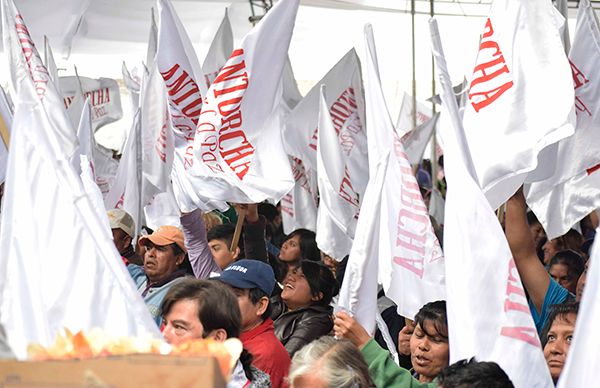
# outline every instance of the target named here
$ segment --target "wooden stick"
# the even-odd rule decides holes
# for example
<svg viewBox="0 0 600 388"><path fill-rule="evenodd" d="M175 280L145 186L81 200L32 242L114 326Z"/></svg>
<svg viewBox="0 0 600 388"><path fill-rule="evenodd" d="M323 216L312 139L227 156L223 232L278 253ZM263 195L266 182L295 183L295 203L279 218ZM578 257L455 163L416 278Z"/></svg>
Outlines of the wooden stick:
<svg viewBox="0 0 600 388"><path fill-rule="evenodd" d="M498 221L499 221L501 225L504 221L506 207L506 203L504 203L497 209L497 213Z"/></svg>
<svg viewBox="0 0 600 388"><path fill-rule="evenodd" d="M246 213L246 209L241 208L243 209L238 209L238 217L231 245L230 251L233 253L238 246L239 239L241 235L241 232L245 217Z"/></svg>
<svg viewBox="0 0 600 388"><path fill-rule="evenodd" d="M2 117L0 115L0 136L7 150L9 149L10 138L10 134L7 127L6 123Z"/></svg>

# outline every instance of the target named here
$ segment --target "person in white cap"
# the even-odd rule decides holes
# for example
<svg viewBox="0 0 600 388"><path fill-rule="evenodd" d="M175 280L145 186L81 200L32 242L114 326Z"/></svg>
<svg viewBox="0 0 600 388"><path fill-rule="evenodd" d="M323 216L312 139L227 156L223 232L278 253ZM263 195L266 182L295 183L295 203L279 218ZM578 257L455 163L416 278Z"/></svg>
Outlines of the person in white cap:
<svg viewBox="0 0 600 388"><path fill-rule="evenodd" d="M132 217L128 213L121 209L112 209L106 212L107 214L112 232L115 245L125 264L128 265L130 264L143 265L143 259L135 250L132 244L135 233L135 223Z"/></svg>

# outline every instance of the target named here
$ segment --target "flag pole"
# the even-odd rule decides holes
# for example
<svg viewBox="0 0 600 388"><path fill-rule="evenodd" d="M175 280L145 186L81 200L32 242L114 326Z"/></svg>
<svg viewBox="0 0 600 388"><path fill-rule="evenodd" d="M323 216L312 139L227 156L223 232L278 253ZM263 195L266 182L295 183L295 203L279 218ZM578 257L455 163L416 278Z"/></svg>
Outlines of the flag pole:
<svg viewBox="0 0 600 388"><path fill-rule="evenodd" d="M10 138L10 134L8 130L8 128L4 119L0 116L0 137L1 137L6 149L8 150L9 148Z"/></svg>
<svg viewBox="0 0 600 388"><path fill-rule="evenodd" d="M432 136L431 145L431 155L430 155L432 191L437 188L437 173L438 169L437 160L437 138L435 128L434 128ZM435 71L435 59L433 53L431 56L432 71L431 69L432 79L432 96L436 96ZM430 17L433 18L435 14L434 13L434 0L430 0ZM432 106L432 114L435 115L436 111L436 104L433 100L431 102Z"/></svg>
<svg viewBox="0 0 600 388"><path fill-rule="evenodd" d="M411 19L412 23L411 27L412 31L411 37L412 35L412 130L416 129L416 104L417 106L416 97L416 66L415 53L416 49L415 36L415 0L411 0Z"/></svg>
<svg viewBox="0 0 600 388"><path fill-rule="evenodd" d="M239 208L235 210L237 210L238 214L237 222L231 244L230 251L233 252L238 246L239 239L241 235L241 230L245 219L246 213L246 209L244 208Z"/></svg>

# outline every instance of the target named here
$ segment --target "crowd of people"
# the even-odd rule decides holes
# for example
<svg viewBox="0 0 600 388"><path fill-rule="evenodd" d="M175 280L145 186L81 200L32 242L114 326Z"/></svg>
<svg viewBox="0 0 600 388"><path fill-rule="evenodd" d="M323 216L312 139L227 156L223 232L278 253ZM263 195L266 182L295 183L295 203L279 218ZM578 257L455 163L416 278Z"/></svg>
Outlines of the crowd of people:
<svg viewBox="0 0 600 388"><path fill-rule="evenodd" d="M424 305L415 317L402 317L397 314L395 306L381 291L379 297L388 301L379 306L388 329L394 340L398 359L394 359L379 330L372 336L346 311L333 311L347 260L338 262L319 251L313 231L298 229L285 236L277 207L267 204L235 205L245 213L239 244L234 242L235 218L216 212L205 214L198 210L180 216L181 227L163 226L139 238L137 244L132 244L135 226L131 217L121 209L109 210L108 215L116 247L166 341L171 344L179 344L189 339L210 338L221 341L231 337L240 338L244 348L228 386L243 387L513 387L512 382L498 364L472 359L451 364L446 301L432 301ZM528 211L520 189L507 203L504 229L529 301L531 313L538 331L550 374L556 383L564 366L572 339L580 300L585 283L590 248L597 219L594 214L581 221L582 233L572 230L560 238L547 240L543 229L533 214ZM421 191L432 190L431 183Z"/></svg>

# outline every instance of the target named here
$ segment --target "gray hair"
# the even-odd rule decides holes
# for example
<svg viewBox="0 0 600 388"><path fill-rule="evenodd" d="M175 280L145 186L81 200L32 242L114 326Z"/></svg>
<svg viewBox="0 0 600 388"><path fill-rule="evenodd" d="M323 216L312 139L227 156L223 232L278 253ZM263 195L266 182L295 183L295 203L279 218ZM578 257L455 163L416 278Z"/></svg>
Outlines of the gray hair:
<svg viewBox="0 0 600 388"><path fill-rule="evenodd" d="M318 375L327 387L338 388L357 388L376 387L369 374L368 366L358 349L350 342L346 340L338 340L329 336L325 336L308 344L295 354L292 361L288 378L290 386L294 387L295 380L301 376Z"/></svg>

